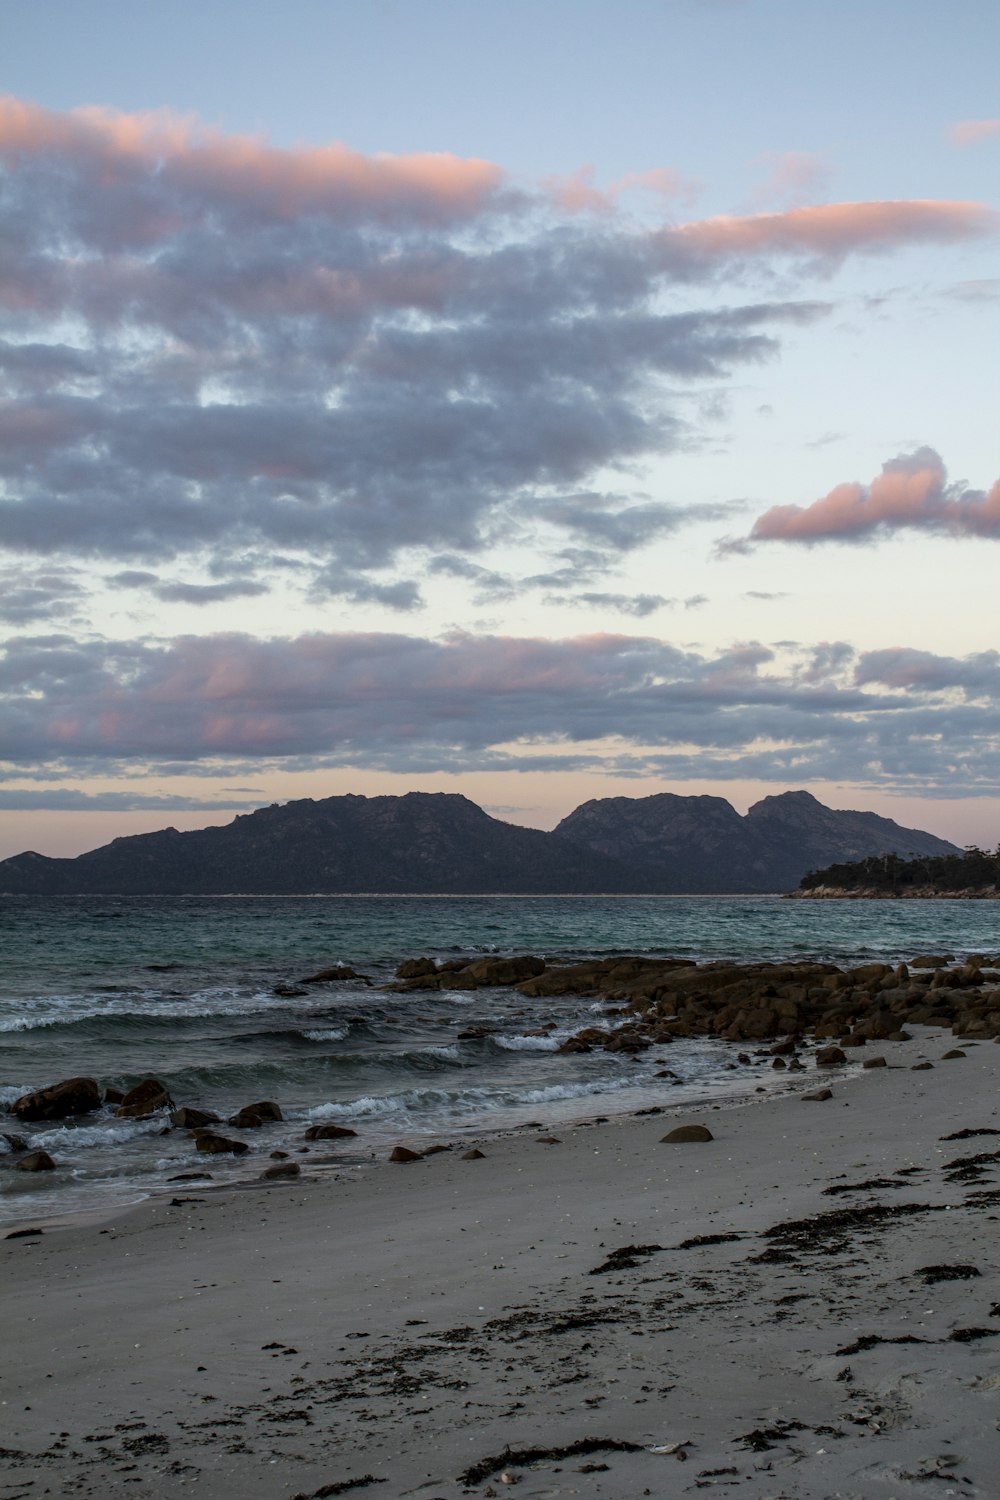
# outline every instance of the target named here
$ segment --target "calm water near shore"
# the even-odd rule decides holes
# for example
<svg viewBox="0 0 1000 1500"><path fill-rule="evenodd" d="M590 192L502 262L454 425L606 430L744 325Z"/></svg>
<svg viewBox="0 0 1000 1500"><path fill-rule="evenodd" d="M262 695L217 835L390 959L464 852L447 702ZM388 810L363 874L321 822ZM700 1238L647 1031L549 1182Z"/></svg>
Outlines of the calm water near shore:
<svg viewBox="0 0 1000 1500"><path fill-rule="evenodd" d="M275 1099L288 1123L247 1134L253 1153L239 1161L213 1158L206 1166L216 1183L255 1177L273 1149L299 1150L304 1123L327 1120L349 1124L360 1134L338 1158L357 1165L389 1142L468 1136L535 1120L551 1126L568 1119L788 1085L766 1070L733 1070L733 1047L717 1041L682 1041L632 1058L618 1054L561 1055L558 1042L582 1025L599 1022L604 1008L585 999L528 1000L511 989L390 993L380 990L403 958L532 952L552 961L623 952L739 960L817 958L844 964L909 958L920 952L1000 953L1000 914L994 901L784 901L777 897L391 897L284 898L0 898L0 1103L75 1073L124 1088L150 1074L166 1081L177 1103L211 1108L223 1116L256 1099ZM0 1170L0 1223L132 1201L205 1164L182 1131L160 1134L164 1121L118 1121L108 1113L73 1125L7 1125L56 1157L58 1172L37 1175ZM317 986L288 999L273 988L339 962L352 965L371 980ZM487 1036L462 1038L459 1032L488 1027ZM656 1077L669 1067L682 1081Z"/></svg>

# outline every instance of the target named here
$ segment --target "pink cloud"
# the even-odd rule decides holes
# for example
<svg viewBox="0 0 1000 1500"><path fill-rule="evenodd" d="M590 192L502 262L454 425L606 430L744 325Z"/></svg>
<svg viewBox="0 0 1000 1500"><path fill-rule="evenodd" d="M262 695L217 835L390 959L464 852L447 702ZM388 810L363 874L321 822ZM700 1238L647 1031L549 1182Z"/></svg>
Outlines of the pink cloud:
<svg viewBox="0 0 1000 1500"><path fill-rule="evenodd" d="M754 207L762 207L767 204L791 204L808 195L814 195L825 187L830 175L829 168L819 157L811 153L796 151L766 152L759 160L770 167L768 175L751 197Z"/></svg>
<svg viewBox="0 0 1000 1500"><path fill-rule="evenodd" d="M595 184L594 166L586 165L567 177L548 177L542 181L543 190L561 211L571 214L587 212L606 214L616 210L621 195L636 191L646 191L665 197L692 197L697 190L697 184L685 178L672 168L658 168L627 173L612 182L605 188L598 188Z"/></svg>
<svg viewBox="0 0 1000 1500"><path fill-rule="evenodd" d="M307 212L361 211L375 218L404 216L430 222L468 217L480 212L501 186L502 169L482 159L464 159L448 153L367 156L338 143L317 147L279 148L257 137L226 135L164 111L132 114L92 107L61 114L9 97L0 98L0 157L15 168L25 159L44 156L73 164L101 162L105 187L156 170L163 184L203 191L215 200L235 200L273 217L288 218Z"/></svg>
<svg viewBox="0 0 1000 1500"><path fill-rule="evenodd" d="M775 540L809 542L836 540L856 541L876 533L882 534L903 529L920 529L969 536L1000 537L1000 480L986 493L966 489L963 485L948 485L944 464L934 450L924 447L913 454L890 461L868 487L855 481L842 483L808 506L786 505L773 507L757 519L751 531L751 541Z"/></svg>
<svg viewBox="0 0 1000 1500"><path fill-rule="evenodd" d="M1000 136L1000 117L990 119L958 121L950 127L949 135L954 144L962 146L978 143L985 140Z"/></svg>
<svg viewBox="0 0 1000 1500"><path fill-rule="evenodd" d="M655 240L668 259L687 258L695 262L730 259L765 254L803 254L836 261L853 252L886 250L914 242L953 242L989 232L997 227L999 217L984 205L969 201L927 200L900 200L896 201L846 202L744 216L720 216L659 232Z"/></svg>

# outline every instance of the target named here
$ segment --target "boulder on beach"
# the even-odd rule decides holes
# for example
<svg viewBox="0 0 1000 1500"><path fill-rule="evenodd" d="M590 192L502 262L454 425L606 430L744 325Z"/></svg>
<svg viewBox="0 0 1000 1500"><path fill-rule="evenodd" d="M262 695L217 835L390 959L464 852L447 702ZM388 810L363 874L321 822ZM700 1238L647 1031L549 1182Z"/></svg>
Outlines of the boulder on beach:
<svg viewBox="0 0 1000 1500"><path fill-rule="evenodd" d="M26 1121L56 1120L79 1114L93 1112L102 1106L101 1092L95 1080L83 1077L74 1077L20 1097L10 1107L10 1112L20 1119Z"/></svg>
<svg viewBox="0 0 1000 1500"><path fill-rule="evenodd" d="M661 1143L681 1144L713 1141L714 1137L709 1129L702 1125L684 1125L675 1128L661 1139Z"/></svg>
<svg viewBox="0 0 1000 1500"><path fill-rule="evenodd" d="M832 1091L828 1088L822 1088L810 1092L804 1093L800 1096L803 1101L808 1102L824 1102L834 1097Z"/></svg>
<svg viewBox="0 0 1000 1500"><path fill-rule="evenodd" d="M815 1056L815 1066L820 1067L828 1067L840 1065L846 1063L846 1055L839 1046L829 1046L818 1049Z"/></svg>
<svg viewBox="0 0 1000 1500"><path fill-rule="evenodd" d="M116 1116L122 1118L143 1118L161 1109L173 1107L173 1101L166 1086L160 1081L154 1078L147 1078L126 1093L116 1110Z"/></svg>
<svg viewBox="0 0 1000 1500"><path fill-rule="evenodd" d="M305 1131L304 1140L327 1140L353 1138L357 1137L357 1132L350 1128L330 1123L322 1123L309 1126Z"/></svg>
<svg viewBox="0 0 1000 1500"><path fill-rule="evenodd" d="M298 1163L286 1161L267 1168L261 1175L261 1180L270 1180L293 1179L301 1175L301 1169Z"/></svg>
<svg viewBox="0 0 1000 1500"><path fill-rule="evenodd" d="M44 1150L34 1150L23 1157L15 1164L17 1170L28 1172L50 1171L55 1169L56 1164L52 1157Z"/></svg>
<svg viewBox="0 0 1000 1500"><path fill-rule="evenodd" d="M421 1159L421 1153L412 1150L404 1146L396 1146L389 1155L389 1161L397 1163L410 1163Z"/></svg>

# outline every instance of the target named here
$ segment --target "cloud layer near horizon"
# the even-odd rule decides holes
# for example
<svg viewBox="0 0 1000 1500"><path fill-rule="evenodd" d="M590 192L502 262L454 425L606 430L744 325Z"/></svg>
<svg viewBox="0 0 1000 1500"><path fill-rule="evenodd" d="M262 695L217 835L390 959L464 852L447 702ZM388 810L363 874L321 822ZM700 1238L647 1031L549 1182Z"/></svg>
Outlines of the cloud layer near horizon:
<svg viewBox="0 0 1000 1500"><path fill-rule="evenodd" d="M656 774L674 778L792 780L837 779L958 796L1000 789L1000 656L994 650L961 660L904 649L863 653L840 641L811 648L743 643L716 654L685 650L648 636L592 635L560 640L458 633L436 640L395 633L331 633L265 640L244 635L190 636L167 642L77 642L69 637L20 637L0 655L0 698L9 780L47 779L72 769L107 775L115 766L132 775L145 766L164 774L203 769L232 774L276 762L297 769L353 765L398 772L605 769L623 777Z"/></svg>
<svg viewBox="0 0 1000 1500"><path fill-rule="evenodd" d="M824 305L783 299L699 307L692 299L699 284L717 300L720 279L737 267L780 259L831 268L850 255L971 238L992 230L994 218L976 202L918 201L832 204L644 229L615 211L620 194L649 186L666 196L679 185L667 169L567 200L566 185L515 186L494 163L449 155L365 156L342 145L282 148L170 117L86 109L63 115L12 99L0 100L0 206L8 267L0 277L0 542L12 553L133 566L155 597L201 603L262 590L262 573L285 569L316 592L406 609L420 601L416 584L380 576L406 553L467 555L541 522L566 545L590 545L595 560L612 560L644 538L718 512L653 498L636 505L603 481L690 439L675 392L724 378L777 352L781 330L823 316ZM210 570L210 584L164 579L160 569L174 560ZM41 616L40 594L20 606Z"/></svg>

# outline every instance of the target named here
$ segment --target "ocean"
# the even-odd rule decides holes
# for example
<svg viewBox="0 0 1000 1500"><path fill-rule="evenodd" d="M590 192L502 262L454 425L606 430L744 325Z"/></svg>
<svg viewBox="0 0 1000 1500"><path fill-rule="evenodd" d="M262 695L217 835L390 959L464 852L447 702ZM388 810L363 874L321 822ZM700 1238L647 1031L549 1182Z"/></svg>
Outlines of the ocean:
<svg viewBox="0 0 1000 1500"><path fill-rule="evenodd" d="M908 959L920 953L997 953L1000 947L996 902L988 901L788 901L776 896L606 897L315 897L280 898L0 897L0 1106L31 1090L80 1074L123 1089L150 1075L166 1083L176 1103L214 1110L224 1118L257 1099L277 1101L285 1123L240 1134L252 1148L244 1158L199 1157L185 1131L167 1129L162 1115L145 1121L118 1120L110 1110L67 1124L23 1125L0 1114L0 1125L54 1156L57 1172L34 1174L7 1170L13 1161L0 1139L0 1225L115 1208L177 1185L192 1189L184 1174L205 1170L205 1186L255 1179L278 1148L307 1168L356 1172L392 1145L464 1140L533 1122L549 1130L576 1119L796 1086L783 1075L735 1063L736 1047L718 1040L683 1040L639 1054L560 1054L559 1042L582 1026L602 1023L605 1006L585 998L529 1000L509 988L396 993L383 989L406 957L533 953L553 962L623 953L713 959L821 959L843 964ZM341 962L367 979L308 986L306 995L281 996L274 989ZM357 1140L315 1143L302 1155L304 1126L336 1122L357 1130Z"/></svg>

